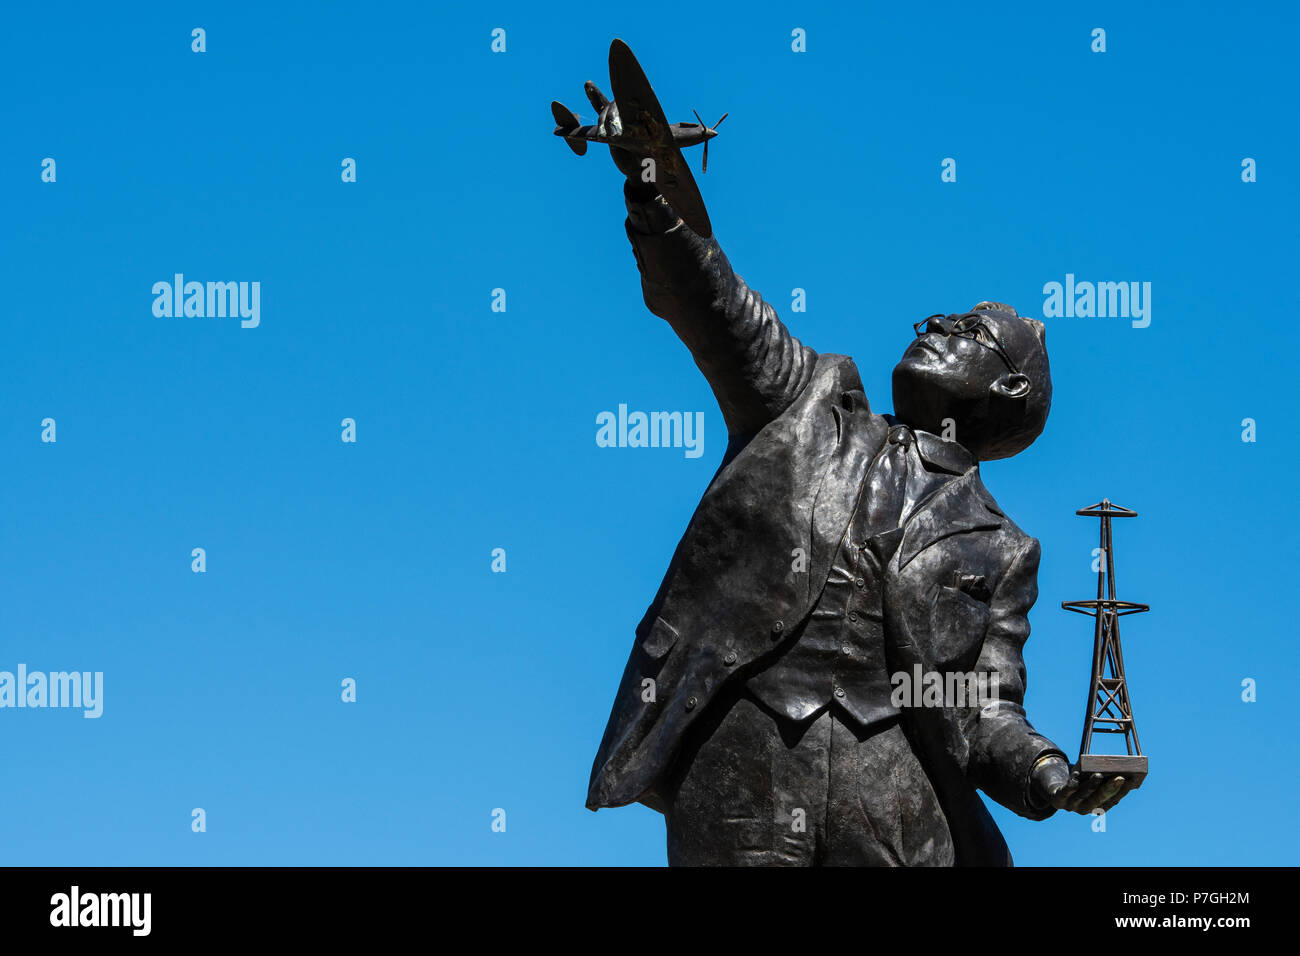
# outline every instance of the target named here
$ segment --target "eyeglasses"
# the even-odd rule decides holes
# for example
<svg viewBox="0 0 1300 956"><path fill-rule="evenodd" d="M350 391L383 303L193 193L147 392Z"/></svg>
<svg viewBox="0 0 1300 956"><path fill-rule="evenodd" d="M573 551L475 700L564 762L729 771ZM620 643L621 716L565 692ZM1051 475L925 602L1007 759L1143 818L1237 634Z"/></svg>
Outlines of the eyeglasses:
<svg viewBox="0 0 1300 956"><path fill-rule="evenodd" d="M935 314L913 325L914 332L918 338L928 333L947 335L959 335L970 338L980 344L996 352L1008 367L1012 373L1019 374L1019 369L1010 357L994 329L980 313L966 313L961 315L951 315Z"/></svg>

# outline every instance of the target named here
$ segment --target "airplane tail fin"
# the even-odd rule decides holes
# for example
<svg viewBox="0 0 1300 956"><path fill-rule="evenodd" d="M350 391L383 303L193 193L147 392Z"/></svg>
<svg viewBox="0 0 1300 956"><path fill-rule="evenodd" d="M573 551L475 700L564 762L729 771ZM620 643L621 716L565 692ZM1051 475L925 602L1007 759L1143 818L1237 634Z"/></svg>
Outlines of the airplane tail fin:
<svg viewBox="0 0 1300 956"><path fill-rule="evenodd" d="M553 101L551 105L552 113L557 126L554 134L565 137L565 142L574 153L581 156L587 152L587 142L582 139L567 139L567 133L580 125L578 117L567 108L557 101Z"/></svg>

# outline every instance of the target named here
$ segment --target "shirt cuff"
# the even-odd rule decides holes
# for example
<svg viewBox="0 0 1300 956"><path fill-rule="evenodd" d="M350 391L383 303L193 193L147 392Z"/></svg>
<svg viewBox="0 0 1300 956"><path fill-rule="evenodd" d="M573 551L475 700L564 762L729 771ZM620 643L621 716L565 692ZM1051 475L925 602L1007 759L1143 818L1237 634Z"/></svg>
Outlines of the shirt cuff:
<svg viewBox="0 0 1300 956"><path fill-rule="evenodd" d="M1051 808L1050 800L1038 796L1034 783L1034 775L1039 765L1049 758L1058 757L1065 762L1067 770L1070 764L1068 757L1058 749L1049 749L1038 755L1031 765L1025 791L1027 805L1034 811L1041 812Z"/></svg>

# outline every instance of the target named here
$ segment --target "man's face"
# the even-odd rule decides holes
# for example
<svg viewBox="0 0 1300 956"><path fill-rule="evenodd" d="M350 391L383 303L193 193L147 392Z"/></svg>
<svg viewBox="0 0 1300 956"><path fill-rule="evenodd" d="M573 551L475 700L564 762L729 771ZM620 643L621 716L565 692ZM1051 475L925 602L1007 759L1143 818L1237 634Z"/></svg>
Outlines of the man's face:
<svg viewBox="0 0 1300 956"><path fill-rule="evenodd" d="M910 425L936 433L944 433L946 418L956 422L956 439L978 454L980 442L990 424L990 417L999 418L1007 402L1023 398L1031 386L1028 377L1016 371L1039 344L1030 323L1012 316L982 313L976 318L944 317L930 321L908 346L892 374L896 416Z"/></svg>

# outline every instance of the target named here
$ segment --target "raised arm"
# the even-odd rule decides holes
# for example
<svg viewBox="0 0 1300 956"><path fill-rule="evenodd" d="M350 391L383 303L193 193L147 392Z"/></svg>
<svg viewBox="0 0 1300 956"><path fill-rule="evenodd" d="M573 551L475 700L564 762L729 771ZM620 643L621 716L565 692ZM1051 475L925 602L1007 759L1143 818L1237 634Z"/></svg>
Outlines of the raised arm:
<svg viewBox="0 0 1300 956"><path fill-rule="evenodd" d="M614 162L625 177L624 190L628 214L625 226L640 270L645 301L650 311L668 321L710 383L732 437L753 435L789 407L809 381L818 355L791 335L772 308L735 273L714 238L704 239L683 223L659 193L654 183L643 181L644 156L618 145L622 133L617 104L609 101L593 83L586 84L586 92L599 117L596 127Z"/></svg>
<svg viewBox="0 0 1300 956"><path fill-rule="evenodd" d="M643 184L635 171L623 187L628 213L625 228L636 255L646 307L667 321L689 350L711 386L731 435L752 435L791 406L811 377L818 354L791 335L772 307L734 272L715 238L703 239L683 223L651 184Z"/></svg>

